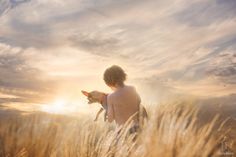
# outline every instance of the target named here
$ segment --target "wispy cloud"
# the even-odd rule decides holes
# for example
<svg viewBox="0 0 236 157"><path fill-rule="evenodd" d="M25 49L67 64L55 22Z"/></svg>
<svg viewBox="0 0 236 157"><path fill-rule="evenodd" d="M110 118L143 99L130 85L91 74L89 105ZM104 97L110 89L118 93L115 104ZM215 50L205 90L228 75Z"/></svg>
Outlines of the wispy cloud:
<svg viewBox="0 0 236 157"><path fill-rule="evenodd" d="M149 84L158 84L159 88L164 89L170 93L183 92L198 95L215 95L217 90L219 96L235 93L235 79L236 71L235 67L236 29L236 13L235 8L236 4L234 0L192 0L160 1L123 0L119 1L111 0L70 0L66 1L58 0L47 1L43 0L8 1L4 0L0 8L0 42L9 48L1 52L1 88L7 89L11 88L28 89L32 91L43 91L45 86L50 86L47 80L56 80L60 82L62 76L69 80L76 78L81 81L79 77L91 77L95 80L100 79L103 71L109 64L120 64L128 71L130 80L150 80L139 83ZM36 77L39 73L43 79ZM19 71L20 67L24 69Z"/></svg>
<svg viewBox="0 0 236 157"><path fill-rule="evenodd" d="M211 24L218 24L219 22L223 22L235 18L236 12L235 8L236 6L236 2L233 0L214 0L212 1L209 0L205 1L197 1L193 3L189 6L174 15L178 20L191 26L207 26Z"/></svg>
<svg viewBox="0 0 236 157"><path fill-rule="evenodd" d="M17 6L30 1L31 0L1 0L0 3L0 16L7 13L7 12L16 7L17 7Z"/></svg>
<svg viewBox="0 0 236 157"><path fill-rule="evenodd" d="M30 101L37 102L38 98L39 98L48 97L50 94L50 88L53 87L53 83L48 80L46 80L42 79L42 75L43 75L41 71L32 67L28 64L26 59L23 56L23 50L20 48L12 48L11 46L2 44L0 46L0 75L1 73L0 82L0 93L7 94L13 97L1 98L1 102L6 101L23 101L21 102Z"/></svg>

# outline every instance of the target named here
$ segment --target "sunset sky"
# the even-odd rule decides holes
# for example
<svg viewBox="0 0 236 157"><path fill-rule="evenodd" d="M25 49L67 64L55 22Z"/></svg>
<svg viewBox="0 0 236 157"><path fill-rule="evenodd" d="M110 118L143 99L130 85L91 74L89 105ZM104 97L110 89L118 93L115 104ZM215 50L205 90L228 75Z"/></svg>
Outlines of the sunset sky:
<svg viewBox="0 0 236 157"><path fill-rule="evenodd" d="M102 79L103 71L108 67L114 64L122 66L128 74L128 83L136 86L145 103L157 103L165 99L181 95L189 95L199 97L221 97L236 94L236 0L230 0L113 0L0 0L0 104L7 104L12 107L17 106L28 108L52 103L59 100L67 101L68 104L80 104L82 108L84 100L80 92L82 89L89 90L98 90L110 92L110 89L106 87Z"/></svg>

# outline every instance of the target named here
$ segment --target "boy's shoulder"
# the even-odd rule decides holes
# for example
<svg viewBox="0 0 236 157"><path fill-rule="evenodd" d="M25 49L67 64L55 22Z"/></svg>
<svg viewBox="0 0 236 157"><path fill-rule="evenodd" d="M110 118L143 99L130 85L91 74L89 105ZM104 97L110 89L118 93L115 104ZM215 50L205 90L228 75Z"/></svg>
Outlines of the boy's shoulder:
<svg viewBox="0 0 236 157"><path fill-rule="evenodd" d="M131 90L136 91L136 88L135 87L131 85L127 85L126 87Z"/></svg>
<svg viewBox="0 0 236 157"><path fill-rule="evenodd" d="M136 91L136 88L134 86L130 85L126 85L124 89L125 91L129 90L127 91ZM123 90L116 90L118 91L114 91L113 93L108 94L108 98L111 97L109 98L116 97L117 94L121 92L123 92Z"/></svg>

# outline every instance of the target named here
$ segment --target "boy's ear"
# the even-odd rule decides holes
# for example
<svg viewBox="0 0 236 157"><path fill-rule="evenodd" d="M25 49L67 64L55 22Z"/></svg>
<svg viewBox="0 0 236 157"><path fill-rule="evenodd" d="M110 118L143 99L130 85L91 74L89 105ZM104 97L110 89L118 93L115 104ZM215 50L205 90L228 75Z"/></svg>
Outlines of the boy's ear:
<svg viewBox="0 0 236 157"><path fill-rule="evenodd" d="M82 94L88 97L89 96L89 92L82 90L82 92L81 90Z"/></svg>

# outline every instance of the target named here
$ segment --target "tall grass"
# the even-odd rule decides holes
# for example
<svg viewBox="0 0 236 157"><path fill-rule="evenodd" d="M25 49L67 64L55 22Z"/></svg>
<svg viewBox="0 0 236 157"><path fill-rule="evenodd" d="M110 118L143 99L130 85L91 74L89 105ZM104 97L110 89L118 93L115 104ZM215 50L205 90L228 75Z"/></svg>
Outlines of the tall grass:
<svg viewBox="0 0 236 157"><path fill-rule="evenodd" d="M3 120L0 120L0 156L3 157L124 157L128 156L133 157L194 157L224 156L221 146L222 142L227 133L228 128L225 128L223 122L219 126L219 117L215 116L211 121L204 124L199 122L198 110L190 105L178 103L179 104L162 105L158 106L154 111L149 113L149 120L144 123L140 132L136 134L129 134L128 128L129 124L118 134L117 129L112 125L102 122L93 122L92 120L84 118L69 118L65 116L61 116L42 114L35 114L24 116L18 116ZM230 139L227 146L233 154L233 143L236 139Z"/></svg>

